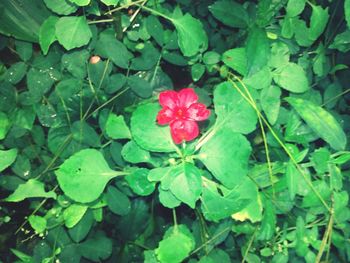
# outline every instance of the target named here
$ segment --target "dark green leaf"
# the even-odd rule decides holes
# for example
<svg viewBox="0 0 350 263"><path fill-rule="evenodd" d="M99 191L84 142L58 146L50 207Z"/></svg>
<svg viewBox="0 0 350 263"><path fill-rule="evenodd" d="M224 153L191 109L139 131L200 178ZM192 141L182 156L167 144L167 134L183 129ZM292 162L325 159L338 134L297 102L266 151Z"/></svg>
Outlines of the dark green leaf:
<svg viewBox="0 0 350 263"><path fill-rule="evenodd" d="M86 237L90 230L93 225L94 221L93 215L91 211L89 209L84 215L80 221L73 227L68 229L69 234L71 238L72 238L74 242L78 243L80 242Z"/></svg>
<svg viewBox="0 0 350 263"><path fill-rule="evenodd" d="M77 51L74 51L66 53L63 55L61 61L63 69L64 68L69 72L75 77L78 79L82 79L86 77L87 72L86 67L87 69L86 64L88 60L90 53L86 50L81 50Z"/></svg>
<svg viewBox="0 0 350 263"><path fill-rule="evenodd" d="M145 19L146 27L148 32L155 40L158 44L162 46L164 43L164 30L162 24L160 23L158 18L152 15L150 15Z"/></svg>
<svg viewBox="0 0 350 263"><path fill-rule="evenodd" d="M107 189L106 198L107 204L110 210L114 213L118 215L123 215L121 216L128 214L131 208L131 204L129 198L123 193L119 191L116 187L110 186Z"/></svg>
<svg viewBox="0 0 350 263"><path fill-rule="evenodd" d="M149 70L153 68L157 63L160 57L160 53L159 52L153 45L149 43L145 43L143 47L140 51L141 55L132 59L131 58L131 62L130 69L137 70Z"/></svg>
<svg viewBox="0 0 350 263"><path fill-rule="evenodd" d="M203 75L205 71L205 66L202 64L196 63L198 64L194 64L191 68L191 75L194 82L195 80L195 82L199 80Z"/></svg>
<svg viewBox="0 0 350 263"><path fill-rule="evenodd" d="M234 1L223 0L219 0L209 7L210 12L214 15L214 17L226 25L233 27L243 28L247 27L249 20L248 12L244 9L242 5L239 4Z"/></svg>
<svg viewBox="0 0 350 263"><path fill-rule="evenodd" d="M293 107L312 130L328 143L330 144L330 146L336 150L344 150L347 142L346 136L340 125L337 121L332 115L322 108L309 101L298 98L287 97L286 99Z"/></svg>
<svg viewBox="0 0 350 263"><path fill-rule="evenodd" d="M131 76L127 79L128 84L133 91L134 91L136 95L140 96L142 98L147 98L151 97L152 93L152 87L149 82L144 79L141 76L135 75Z"/></svg>
<svg viewBox="0 0 350 263"><path fill-rule="evenodd" d="M27 42L18 40L15 41L16 48L16 52L17 52L19 56L22 60L27 62L32 56L33 52L33 48L32 43Z"/></svg>
<svg viewBox="0 0 350 263"><path fill-rule="evenodd" d="M80 253L82 256L95 262L100 262L103 260L107 259L112 253L112 240L106 237L103 233L93 238L87 240L82 243L80 243L78 249Z"/></svg>
<svg viewBox="0 0 350 263"><path fill-rule="evenodd" d="M7 70L5 75L5 79L12 84L16 84L22 80L25 75L27 71L27 65L23 62L19 62L15 63Z"/></svg>

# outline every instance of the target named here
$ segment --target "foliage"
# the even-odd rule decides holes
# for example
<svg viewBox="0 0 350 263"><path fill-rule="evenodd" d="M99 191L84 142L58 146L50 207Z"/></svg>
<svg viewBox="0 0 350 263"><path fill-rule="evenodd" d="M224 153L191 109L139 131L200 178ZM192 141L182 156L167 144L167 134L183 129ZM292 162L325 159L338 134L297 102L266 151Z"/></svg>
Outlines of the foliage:
<svg viewBox="0 0 350 263"><path fill-rule="evenodd" d="M27 1L10 0L0 3L0 185L1 192L0 215L0 261L7 262L175 262L350 262L350 220L349 197L350 153L349 149L350 119L349 75L350 41L350 1L261 0L257 1L213 0L190 1L140 0L39 0ZM162 108L157 98L166 90L179 90L191 87L198 95L198 104L190 110L210 109L211 114L199 119L199 136L182 143L174 143L169 126L157 124L157 114Z"/></svg>

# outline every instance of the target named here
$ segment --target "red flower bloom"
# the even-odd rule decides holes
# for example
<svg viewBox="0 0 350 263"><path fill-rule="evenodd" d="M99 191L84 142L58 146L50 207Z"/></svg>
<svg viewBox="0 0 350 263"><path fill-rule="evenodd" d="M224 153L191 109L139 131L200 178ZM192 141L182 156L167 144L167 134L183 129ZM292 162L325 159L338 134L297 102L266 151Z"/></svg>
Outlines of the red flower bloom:
<svg viewBox="0 0 350 263"><path fill-rule="evenodd" d="M178 144L184 141L190 141L194 139L198 136L199 132L198 124L195 122L204 120L208 118L210 114L210 110L208 110L204 104L198 102L198 97L192 88L185 88L178 92L170 90L164 91L160 93L159 100L160 105L163 107L159 112L157 116L157 120L158 124L163 125L169 124L172 138L175 143Z"/></svg>

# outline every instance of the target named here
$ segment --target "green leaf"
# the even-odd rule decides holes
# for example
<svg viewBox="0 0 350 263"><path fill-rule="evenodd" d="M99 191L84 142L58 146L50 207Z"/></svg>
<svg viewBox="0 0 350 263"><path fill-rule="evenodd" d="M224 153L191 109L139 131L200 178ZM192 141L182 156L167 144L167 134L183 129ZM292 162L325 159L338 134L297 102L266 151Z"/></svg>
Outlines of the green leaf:
<svg viewBox="0 0 350 263"><path fill-rule="evenodd" d="M247 102L230 82L223 82L216 87L214 91L214 98L215 112L217 116L216 125L221 127L221 129L229 129L230 131L242 133L247 134L251 132L256 129L257 116L255 111L248 102Z"/></svg>
<svg viewBox="0 0 350 263"><path fill-rule="evenodd" d="M27 42L25 41L17 40L15 41L16 51L21 59L26 62L32 57L33 53L33 47L32 43Z"/></svg>
<svg viewBox="0 0 350 263"><path fill-rule="evenodd" d="M122 216L128 214L131 208L131 204L129 198L123 193L119 191L116 187L110 186L107 189L106 198L107 204L110 210L114 213Z"/></svg>
<svg viewBox="0 0 350 263"><path fill-rule="evenodd" d="M132 55L127 49L124 44L116 39L114 30L107 30L100 33L99 38L96 44L96 48L95 50L96 54L104 58L110 59L116 66L127 69L129 65L129 60L131 59Z"/></svg>
<svg viewBox="0 0 350 263"><path fill-rule="evenodd" d="M192 208L194 208L196 202L199 198L202 191L202 187L201 172L197 167L192 164L188 163L184 163L174 167L163 177L161 182L161 186L163 190L170 190L173 195L179 200L187 204Z"/></svg>
<svg viewBox="0 0 350 263"><path fill-rule="evenodd" d="M27 76L27 85L30 92L36 96L40 98L47 92L49 91L56 79L52 78L51 71L47 70L40 70L33 68L31 68L28 73Z"/></svg>
<svg viewBox="0 0 350 263"><path fill-rule="evenodd" d="M117 5L119 2L119 0L101 0L101 2L102 2L106 5Z"/></svg>
<svg viewBox="0 0 350 263"><path fill-rule="evenodd" d="M12 164L15 160L17 156L17 149L12 149L8 150L0 150L0 172L4 170Z"/></svg>
<svg viewBox="0 0 350 263"><path fill-rule="evenodd" d="M18 257L22 262L27 263L31 263L32 261L32 257L18 250L14 249L10 248L12 249L10 249L12 253Z"/></svg>
<svg viewBox="0 0 350 263"><path fill-rule="evenodd" d="M270 54L270 45L265 30L260 28L254 27L249 32L247 40L246 52L247 60L247 65L248 75L252 75L260 70L267 64Z"/></svg>
<svg viewBox="0 0 350 263"><path fill-rule="evenodd" d="M269 240L274 236L276 229L276 214L274 206L272 202L272 201L267 198L264 198L263 201L264 212L263 217L259 231L257 236L258 240Z"/></svg>
<svg viewBox="0 0 350 263"><path fill-rule="evenodd" d="M344 7L345 19L347 23L348 28L350 28L350 0L345 0L344 3Z"/></svg>
<svg viewBox="0 0 350 263"><path fill-rule="evenodd" d="M233 69L239 73L244 76L247 74L247 57L245 48L234 48L236 49L231 49L226 51L222 56L222 61L229 67Z"/></svg>
<svg viewBox="0 0 350 263"><path fill-rule="evenodd" d="M10 128L11 125L9 119L5 113L1 112L0 113L0 140L4 139L5 138L7 133ZM1 167L0 170L1 172Z"/></svg>
<svg viewBox="0 0 350 263"><path fill-rule="evenodd" d="M276 123L279 113L281 101L280 99L281 93L282 93L280 88L276 86L270 86L266 88L265 88L261 91L260 98L262 108L264 111L270 124L274 125Z"/></svg>
<svg viewBox="0 0 350 263"><path fill-rule="evenodd" d="M273 77L275 82L281 87L289 91L296 93L301 93L306 92L310 88L308 84L308 80L306 74L304 70L300 65L293 63L288 63L287 65L283 67L276 70L274 77Z"/></svg>
<svg viewBox="0 0 350 263"><path fill-rule="evenodd" d="M289 0L287 5L286 8L287 16L291 18L292 17L294 17L300 14L301 14L305 7L306 0Z"/></svg>
<svg viewBox="0 0 350 263"><path fill-rule="evenodd" d="M16 84L18 83L22 80L25 75L27 71L27 67L26 63L22 62L18 62L13 64L12 64L10 68L6 71L5 78L8 82L12 84Z"/></svg>
<svg viewBox="0 0 350 263"><path fill-rule="evenodd" d="M332 148L336 150L344 150L347 142L346 136L340 125L334 117L328 112L321 107L316 105L309 101L298 98L287 97L286 101L293 106L293 107L312 130L324 140L329 143Z"/></svg>
<svg viewBox="0 0 350 263"><path fill-rule="evenodd" d="M158 152L170 152L175 151L175 146L173 142L170 134L170 130L168 126L159 126L156 122L156 116L158 112L161 108L157 102L152 104L148 104L140 105L134 112L131 118L131 133L133 138L138 145L146 150Z"/></svg>
<svg viewBox="0 0 350 263"><path fill-rule="evenodd" d="M244 78L243 81L246 86L247 84L247 86L258 90L263 89L269 88L271 84L272 80L272 74L269 67L265 66L264 68L252 75L247 78Z"/></svg>
<svg viewBox="0 0 350 263"><path fill-rule="evenodd" d="M125 122L124 118L122 115L118 116L114 113L110 113L107 120L106 125L106 131L107 135L113 139L130 139L131 135L128 127Z"/></svg>
<svg viewBox="0 0 350 263"><path fill-rule="evenodd" d="M45 3L48 8L54 12L60 15L68 15L74 13L78 8L77 6L67 0L62 0L58 1L54 0L44 0Z"/></svg>
<svg viewBox="0 0 350 263"><path fill-rule="evenodd" d="M148 33L155 39L155 40L158 44L162 46L164 43L164 30L162 25L159 21L159 19L155 16L151 15L144 19Z"/></svg>
<svg viewBox="0 0 350 263"><path fill-rule="evenodd" d="M49 16L43 23L40 28L39 35L39 43L42 51L44 55L47 55L49 48L53 42L57 41L56 34L56 30L55 26L59 18L55 16Z"/></svg>
<svg viewBox="0 0 350 263"><path fill-rule="evenodd" d="M75 201L83 203L91 202L95 200L100 196L109 180L123 173L114 171L110 169L103 156L99 151L92 149L85 149L73 155L63 163L57 171L55 171L60 187L66 195Z"/></svg>
<svg viewBox="0 0 350 263"><path fill-rule="evenodd" d="M114 74L109 77L109 81L105 89L108 94L112 94L120 90L125 84L127 80L126 76L122 74L118 73L116 74Z"/></svg>
<svg viewBox="0 0 350 263"><path fill-rule="evenodd" d="M190 253L194 249L195 245L194 237L184 225L180 225L172 228L167 232L168 234L163 240L159 242L159 246L155 251L158 260L162 263L179 263L183 261ZM185 228L185 231L182 229Z"/></svg>
<svg viewBox="0 0 350 263"><path fill-rule="evenodd" d="M239 194L235 190L231 191L225 191L223 196L220 194L215 183L210 181L205 180L203 184L203 192L201 198L201 209L204 216L207 220L217 222L220 220L231 216L232 214L241 210L249 203L245 200L240 198ZM220 190L223 188L221 186ZM217 208L220 207L220 209Z"/></svg>
<svg viewBox="0 0 350 263"><path fill-rule="evenodd" d="M150 43L145 43L142 49L138 50L141 54L141 55L134 58L131 61L130 69L137 70L149 70L155 67L157 63L160 58L160 54L158 50Z"/></svg>
<svg viewBox="0 0 350 263"><path fill-rule="evenodd" d="M220 129L209 137L209 139L202 147L200 151L199 158L213 175L225 186L229 188L233 188L241 184L244 180L248 171L248 161L251 151L251 146L247 139L243 135L229 131L228 129Z"/></svg>
<svg viewBox="0 0 350 263"><path fill-rule="evenodd" d="M80 254L84 257L95 262L100 262L108 258L112 253L112 240L108 238L103 234L101 234L93 238L91 238L79 244L79 245L78 249Z"/></svg>
<svg viewBox="0 0 350 263"><path fill-rule="evenodd" d="M128 174L125 178L125 179L128 183L128 184L135 193L142 196L146 196L151 194L155 189L155 183L149 181L147 178L149 171L149 170L144 168L141 168L133 170L129 175Z"/></svg>
<svg viewBox="0 0 350 263"><path fill-rule="evenodd" d="M90 4L90 0L68 0L71 2L79 6L86 6Z"/></svg>
<svg viewBox="0 0 350 263"><path fill-rule="evenodd" d="M135 92L136 95L142 98L148 98L152 96L152 94L153 90L151 85L149 82L137 75L133 75L133 76L128 77L127 82L133 92Z"/></svg>
<svg viewBox="0 0 350 263"><path fill-rule="evenodd" d="M65 222L65 226L68 228L72 228L73 227L82 219L88 208L87 206L78 204L73 204L66 208L63 213L63 217Z"/></svg>
<svg viewBox="0 0 350 263"><path fill-rule="evenodd" d="M346 52L350 50L350 31L349 29L341 33L336 36L333 42L329 47L329 48L333 49L337 49L340 51L345 53Z"/></svg>
<svg viewBox="0 0 350 263"><path fill-rule="evenodd" d="M34 179L29 179L28 181L24 183L19 185L15 192L11 194L11 195L4 199L4 201L11 202L19 202L27 198L39 197L42 198L51 198L56 199L56 193L52 191L46 192L44 188L45 184L41 182Z"/></svg>
<svg viewBox="0 0 350 263"><path fill-rule="evenodd" d="M46 218L40 216L34 215L30 215L28 219L29 222L31 226L35 231L35 233L39 234L44 232L45 231L47 226L47 222Z"/></svg>
<svg viewBox="0 0 350 263"><path fill-rule="evenodd" d="M320 6L311 5L312 9L312 13L310 21L310 25L309 34L310 39L315 40L322 34L328 22L329 16L328 12L328 8L324 9Z"/></svg>
<svg viewBox="0 0 350 263"><path fill-rule="evenodd" d="M69 72L75 77L79 79L82 79L86 77L87 71L86 63L90 55L88 51L86 50L74 50L74 51L66 53L63 55L61 61L63 69L64 68Z"/></svg>
<svg viewBox="0 0 350 263"><path fill-rule="evenodd" d="M220 249L213 249L209 254L201 258L200 259L198 263L219 263L217 262L224 263L229 263L231 262L230 257L226 252Z"/></svg>
<svg viewBox="0 0 350 263"><path fill-rule="evenodd" d="M213 5L209 6L209 9L213 16L223 23L228 26L242 28L246 28L249 22L249 17L248 13L244 7L243 9L243 6L239 4L234 1L222 0L218 0L220 1L216 1Z"/></svg>
<svg viewBox="0 0 350 263"><path fill-rule="evenodd" d="M162 188L158 188L159 194L159 200L162 205L166 207L171 209L177 207L181 204L181 201L174 196L170 190L163 190Z"/></svg>
<svg viewBox="0 0 350 263"><path fill-rule="evenodd" d="M192 56L197 54L201 50L206 50L208 45L208 40L207 35L203 28L203 26L200 20L194 18L188 13L183 16L174 18L171 19L177 31L178 35L178 42L180 49L185 56Z"/></svg>
<svg viewBox="0 0 350 263"><path fill-rule="evenodd" d="M100 137L92 127L84 121L77 121L72 124L71 131L73 139L79 143L80 144L82 144L93 147L97 147L100 146Z"/></svg>
<svg viewBox="0 0 350 263"><path fill-rule="evenodd" d="M203 64L197 63L195 64L191 67L191 74L193 81L197 82L203 75L205 72L205 66Z"/></svg>
<svg viewBox="0 0 350 263"><path fill-rule="evenodd" d="M238 194L241 199L246 199L249 203L248 205L241 210L237 212L232 215L232 218L239 221L244 221L248 219L249 220L253 223L260 221L261 221L262 217L262 211L263 209L262 204L259 193L259 190L256 184L248 177L244 177L243 181L234 191Z"/></svg>
<svg viewBox="0 0 350 263"><path fill-rule="evenodd" d="M68 232L73 241L77 243L81 242L88 234L92 227L94 222L93 214L89 209L84 215L80 221L73 227L68 229Z"/></svg>
<svg viewBox="0 0 350 263"><path fill-rule="evenodd" d="M213 65L218 63L219 61L220 63L221 56L220 54L214 51L210 51L206 52L203 56L203 62L207 65Z"/></svg>
<svg viewBox="0 0 350 263"><path fill-rule="evenodd" d="M151 157L149 152L143 149L139 146L132 140L127 143L124 146L121 153L123 158L127 161L131 163L140 163L151 162Z"/></svg>
<svg viewBox="0 0 350 263"><path fill-rule="evenodd" d="M276 42L272 44L271 49L271 55L268 63L269 65L270 66L274 68L280 68L288 64L290 57L290 51L288 47L285 43L281 42Z"/></svg>
<svg viewBox="0 0 350 263"><path fill-rule="evenodd" d="M90 29L84 16L68 17L60 17L55 26L56 28L56 36L58 41L66 50L70 50L76 48L81 47L89 43L92 36L92 33Z"/></svg>

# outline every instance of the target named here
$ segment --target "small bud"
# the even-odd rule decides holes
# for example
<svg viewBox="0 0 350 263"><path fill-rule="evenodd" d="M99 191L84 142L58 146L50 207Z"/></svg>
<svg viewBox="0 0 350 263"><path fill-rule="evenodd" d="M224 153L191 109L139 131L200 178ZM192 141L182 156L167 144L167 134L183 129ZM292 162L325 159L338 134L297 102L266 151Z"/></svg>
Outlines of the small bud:
<svg viewBox="0 0 350 263"><path fill-rule="evenodd" d="M90 59L90 64L96 64L102 59L100 57L95 55L96 56L92 56Z"/></svg>

